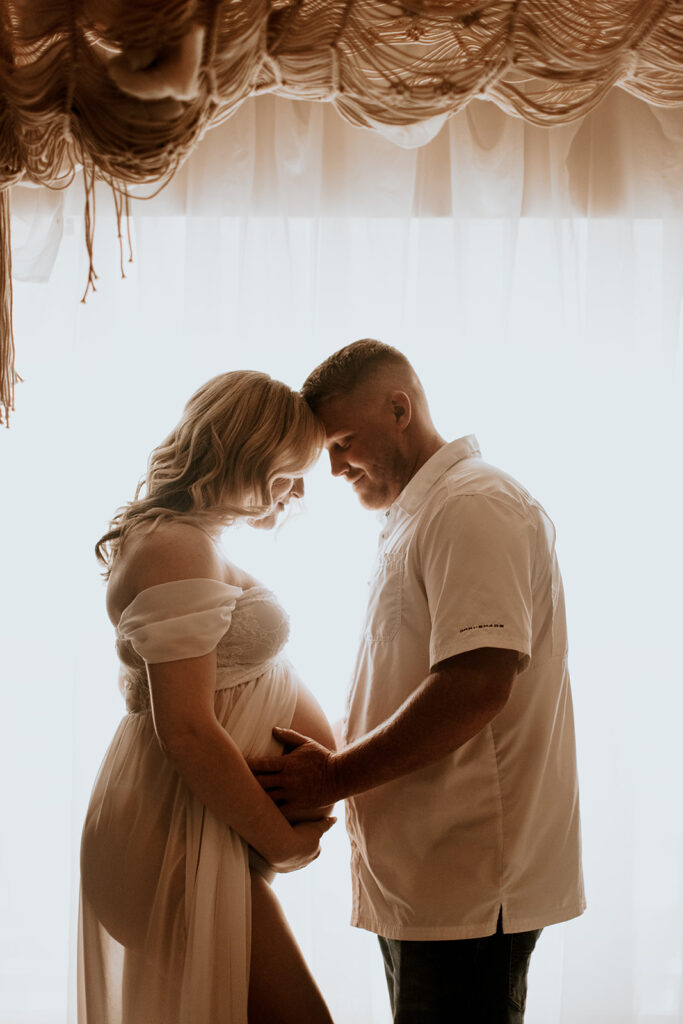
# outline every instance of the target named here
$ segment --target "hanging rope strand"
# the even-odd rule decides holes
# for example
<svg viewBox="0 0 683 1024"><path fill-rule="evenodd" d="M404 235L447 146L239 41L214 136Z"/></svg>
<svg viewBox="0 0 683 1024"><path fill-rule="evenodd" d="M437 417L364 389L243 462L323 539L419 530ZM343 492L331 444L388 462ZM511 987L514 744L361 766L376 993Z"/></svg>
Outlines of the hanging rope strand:
<svg viewBox="0 0 683 1024"><path fill-rule="evenodd" d="M15 383L20 380L15 369L15 352L12 323L12 270L11 247L10 210L9 190L5 189L0 194L0 369L0 422L9 427L10 412L14 410Z"/></svg>

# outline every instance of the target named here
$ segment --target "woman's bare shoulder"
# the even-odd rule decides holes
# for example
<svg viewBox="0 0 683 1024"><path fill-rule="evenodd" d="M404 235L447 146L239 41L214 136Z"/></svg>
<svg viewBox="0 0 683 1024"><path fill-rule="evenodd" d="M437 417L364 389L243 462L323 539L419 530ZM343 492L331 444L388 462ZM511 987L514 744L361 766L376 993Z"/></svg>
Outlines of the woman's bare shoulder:
<svg viewBox="0 0 683 1024"><path fill-rule="evenodd" d="M152 526L143 525L133 529L125 539L112 569L107 590L107 610L112 621L117 622L123 610L141 591L160 584L185 579L206 578L226 582L225 565L211 536L199 526L184 520L159 521Z"/></svg>

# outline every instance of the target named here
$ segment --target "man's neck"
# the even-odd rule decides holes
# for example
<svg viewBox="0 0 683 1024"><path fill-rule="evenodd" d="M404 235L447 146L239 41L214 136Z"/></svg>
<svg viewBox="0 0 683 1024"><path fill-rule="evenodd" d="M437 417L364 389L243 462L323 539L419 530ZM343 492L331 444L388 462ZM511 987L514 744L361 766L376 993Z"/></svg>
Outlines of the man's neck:
<svg viewBox="0 0 683 1024"><path fill-rule="evenodd" d="M412 471L409 480L413 477L431 457L447 443L438 433L434 432L429 434L424 440L417 451Z"/></svg>

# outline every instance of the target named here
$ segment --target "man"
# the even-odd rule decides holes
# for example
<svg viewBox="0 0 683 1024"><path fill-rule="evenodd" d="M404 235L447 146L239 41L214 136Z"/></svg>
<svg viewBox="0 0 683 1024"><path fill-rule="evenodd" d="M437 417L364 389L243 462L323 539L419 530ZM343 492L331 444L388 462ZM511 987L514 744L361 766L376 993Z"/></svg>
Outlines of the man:
<svg viewBox="0 0 683 1024"><path fill-rule="evenodd" d="M497 1023L523 1021L529 958L542 928L584 912L577 777L562 584L554 549L555 529L542 508L516 480L483 462L473 435L447 444L434 427L422 386L406 358L397 349L365 339L341 349L310 374L301 391L324 425L332 473L347 478L365 508L384 511L378 554L348 705L343 746L333 753L287 729L275 731L291 752L253 765L262 784L284 810L321 806L344 798L352 852L353 924L379 934L395 1024Z"/></svg>

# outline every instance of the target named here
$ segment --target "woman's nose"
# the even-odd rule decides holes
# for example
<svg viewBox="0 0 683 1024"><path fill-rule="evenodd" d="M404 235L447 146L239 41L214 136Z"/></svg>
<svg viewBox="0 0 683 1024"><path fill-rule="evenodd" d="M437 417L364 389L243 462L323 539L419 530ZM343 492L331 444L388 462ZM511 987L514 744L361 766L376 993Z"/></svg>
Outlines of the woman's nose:
<svg viewBox="0 0 683 1024"><path fill-rule="evenodd" d="M297 477L299 478L295 478L292 484L291 495L297 498L302 498L304 494L304 481L302 477Z"/></svg>

